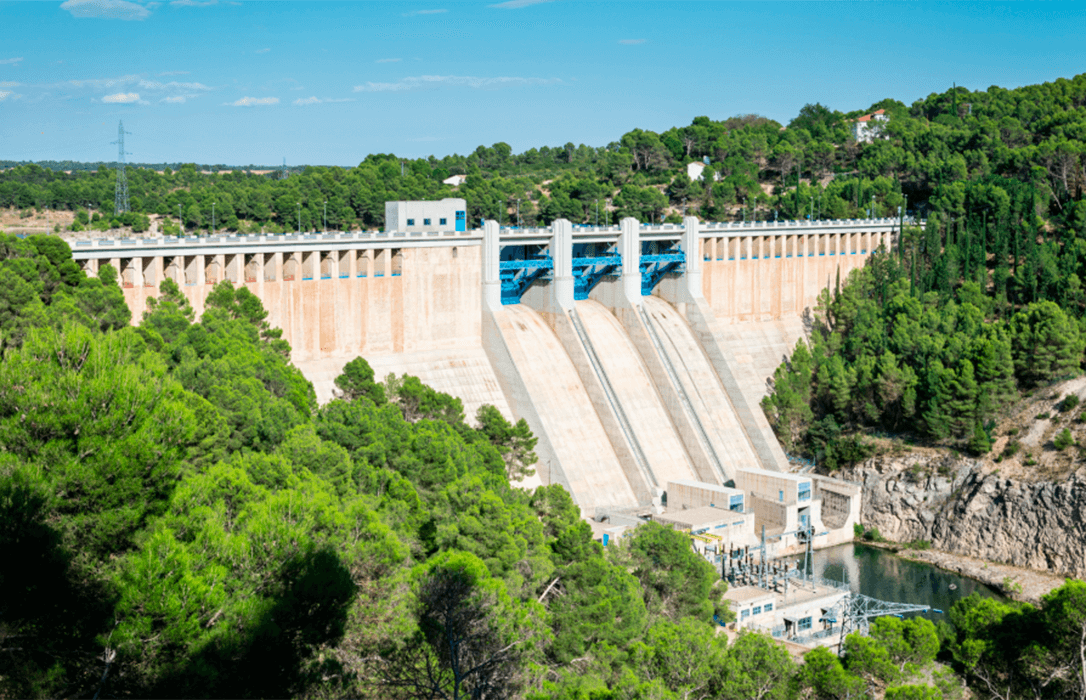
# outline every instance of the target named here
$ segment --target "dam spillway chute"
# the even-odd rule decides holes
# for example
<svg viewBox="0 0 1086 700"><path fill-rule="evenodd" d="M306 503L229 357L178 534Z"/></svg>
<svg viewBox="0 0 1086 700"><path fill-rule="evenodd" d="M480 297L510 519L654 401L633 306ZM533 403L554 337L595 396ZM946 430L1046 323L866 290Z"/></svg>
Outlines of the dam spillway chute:
<svg viewBox="0 0 1086 700"><path fill-rule="evenodd" d="M563 483L585 513L591 515L598 507L628 507L641 501L633 491L575 367L554 332L539 313L525 305L502 305L490 312L496 337L489 339L488 351L497 366L499 378L513 414L526 420L538 438L539 470L546 483Z"/></svg>
<svg viewBox="0 0 1086 700"><path fill-rule="evenodd" d="M660 344L659 350L664 361L674 373L670 379L688 403L684 408L691 412L692 419L720 471L721 484L733 478L738 468L758 463L758 457L751 446L745 430L718 376L686 321L671 304L655 296L645 296L642 302L645 323Z"/></svg>

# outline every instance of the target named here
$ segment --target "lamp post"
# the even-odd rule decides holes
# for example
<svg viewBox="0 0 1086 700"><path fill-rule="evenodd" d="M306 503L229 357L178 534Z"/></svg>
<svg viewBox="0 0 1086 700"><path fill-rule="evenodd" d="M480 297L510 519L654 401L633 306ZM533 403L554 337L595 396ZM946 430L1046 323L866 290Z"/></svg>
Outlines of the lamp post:
<svg viewBox="0 0 1086 700"><path fill-rule="evenodd" d="M215 215L215 208L216 202L213 201L213 236L215 235L216 224Z"/></svg>
<svg viewBox="0 0 1086 700"><path fill-rule="evenodd" d="M324 233L327 233L327 201L325 200L323 204L324 210Z"/></svg>
<svg viewBox="0 0 1086 700"><path fill-rule="evenodd" d="M301 232L300 211L300 202L297 203L298 221L298 233L300 236Z"/></svg>
<svg viewBox="0 0 1086 700"><path fill-rule="evenodd" d="M179 202L178 206L179 212L179 231L181 236L185 235L184 234L183 222L182 211L182 206Z"/></svg>
<svg viewBox="0 0 1086 700"><path fill-rule="evenodd" d="M521 198L517 198L516 202L517 202L517 226L518 230L521 226L520 207Z"/></svg>

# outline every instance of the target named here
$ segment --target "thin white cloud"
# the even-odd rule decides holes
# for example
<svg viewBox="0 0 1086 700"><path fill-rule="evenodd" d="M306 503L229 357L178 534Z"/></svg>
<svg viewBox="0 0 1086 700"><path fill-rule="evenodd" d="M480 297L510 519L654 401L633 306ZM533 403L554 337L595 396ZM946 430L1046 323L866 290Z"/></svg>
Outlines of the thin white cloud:
<svg viewBox="0 0 1086 700"><path fill-rule="evenodd" d="M89 89L96 92L101 91L117 91L121 94L130 93L134 94L151 93L163 97L184 97L188 99L213 90L214 89L199 82L160 81L147 79L137 75L126 75L119 77L100 79L73 80L47 87L54 87L64 89Z"/></svg>
<svg viewBox="0 0 1086 700"><path fill-rule="evenodd" d="M305 106L319 104L334 103L351 102L355 100L351 98L319 98L315 96L293 100L292 104L296 106Z"/></svg>
<svg viewBox="0 0 1086 700"><path fill-rule="evenodd" d="M76 18L91 18L116 19L129 21L146 19L152 13L147 8L139 4L125 0L67 0L60 5L61 9L68 11Z"/></svg>
<svg viewBox="0 0 1086 700"><path fill-rule="evenodd" d="M202 2L198 0L173 0L170 2L171 6L196 7L205 7L212 6L217 4L217 0L209 0Z"/></svg>
<svg viewBox="0 0 1086 700"><path fill-rule="evenodd" d="M264 48L256 50L253 52L259 54L270 52L270 48Z"/></svg>
<svg viewBox="0 0 1086 700"><path fill-rule="evenodd" d="M551 2L554 0L506 0L505 2L489 5L490 8L505 9L518 9L538 4Z"/></svg>
<svg viewBox="0 0 1086 700"><path fill-rule="evenodd" d="M167 71L159 73L159 77L164 77L180 75L185 75L190 74L190 71Z"/></svg>
<svg viewBox="0 0 1086 700"><path fill-rule="evenodd" d="M374 62L380 64L385 63L393 63L402 61L402 58L382 58L384 59L379 59Z"/></svg>
<svg viewBox="0 0 1086 700"><path fill-rule="evenodd" d="M212 88L197 82L182 82L172 81L165 83L141 79L138 83L139 88L150 90L165 91L210 91Z"/></svg>
<svg viewBox="0 0 1086 700"><path fill-rule="evenodd" d="M646 43L646 39L623 39L618 41L619 44L626 45L637 45Z"/></svg>
<svg viewBox="0 0 1086 700"><path fill-rule="evenodd" d="M22 86L22 83L11 81L0 81L0 88L7 88L18 87Z"/></svg>
<svg viewBox="0 0 1086 700"><path fill-rule="evenodd" d="M16 64L24 60L21 56L16 58L0 59L0 65L5 65Z"/></svg>
<svg viewBox="0 0 1086 700"><path fill-rule="evenodd" d="M14 93L12 91L8 91L0 90L0 101L3 101L11 95Z"/></svg>
<svg viewBox="0 0 1086 700"><path fill-rule="evenodd" d="M443 86L466 87L477 89L497 89L505 87L513 87L533 85L544 85L562 83L560 79L554 78L550 79L515 77L437 76L428 75L422 76L408 77L393 83L380 83L368 82L354 87L354 92L399 92Z"/></svg>
<svg viewBox="0 0 1086 700"><path fill-rule="evenodd" d="M135 83L142 79L139 75L127 75L114 78L95 79L73 80L66 81L57 85L57 87L73 88L109 89Z"/></svg>
<svg viewBox="0 0 1086 700"><path fill-rule="evenodd" d="M187 96L180 95L178 96L173 96L164 98L160 100L160 102L170 104L181 104L187 102Z"/></svg>
<svg viewBox="0 0 1086 700"><path fill-rule="evenodd" d="M104 103L117 103L122 104L139 103L146 104L146 102L141 100L139 93L132 92L130 93L119 93L105 96L100 99Z"/></svg>
<svg viewBox="0 0 1086 700"><path fill-rule="evenodd" d="M446 9L430 9L428 10L418 10L406 13L402 16L408 17L413 16L427 15L431 15L447 13L449 11Z"/></svg>
<svg viewBox="0 0 1086 700"><path fill-rule="evenodd" d="M232 103L223 103L228 106L247 107L260 106L266 106L278 104L280 100L276 97L255 98L246 96L239 99Z"/></svg>

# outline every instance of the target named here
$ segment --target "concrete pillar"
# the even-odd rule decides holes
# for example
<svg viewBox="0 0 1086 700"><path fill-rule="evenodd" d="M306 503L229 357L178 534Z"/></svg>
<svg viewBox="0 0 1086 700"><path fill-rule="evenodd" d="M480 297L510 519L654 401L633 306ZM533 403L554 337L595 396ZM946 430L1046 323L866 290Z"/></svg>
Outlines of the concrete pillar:
<svg viewBox="0 0 1086 700"><path fill-rule="evenodd" d="M135 289L144 286L143 263L143 258L137 257L130 258L130 265L132 270L131 279L132 285Z"/></svg>
<svg viewBox="0 0 1086 700"><path fill-rule="evenodd" d="M152 267L154 278L154 283L157 288L160 288L165 278L165 265L163 256L156 256L152 261Z"/></svg>
<svg viewBox="0 0 1086 700"><path fill-rule="evenodd" d="M641 247L639 235L639 223L634 217L626 217L620 223L619 249L621 258L621 281L623 292L629 304L636 306L640 304L641 296L642 278L640 268L640 259Z"/></svg>
<svg viewBox="0 0 1086 700"><path fill-rule="evenodd" d="M482 263L482 298L484 310L493 311L497 310L501 305L500 254L500 228L498 223L494 221L485 221L483 228Z"/></svg>
<svg viewBox="0 0 1086 700"><path fill-rule="evenodd" d="M358 267L359 251L355 250L347 250L348 270L348 274L351 279L358 277Z"/></svg>
<svg viewBox="0 0 1086 700"><path fill-rule="evenodd" d="M282 282L283 266L284 257L282 252L274 252L271 260L273 280L277 282ZM268 264L267 259L264 264Z"/></svg>
<svg viewBox="0 0 1086 700"><path fill-rule="evenodd" d="M196 269L196 274L195 285L200 286L206 284L206 256L197 254L195 263Z"/></svg>
<svg viewBox="0 0 1086 700"><path fill-rule="evenodd" d="M683 286L687 294L692 298L697 298L703 296L702 256L698 252L700 237L700 225L697 217L689 216L684 218L684 231L682 239L682 247L685 254L685 271L682 277Z"/></svg>
<svg viewBox="0 0 1086 700"><path fill-rule="evenodd" d="M550 250L554 265L551 302L556 312L574 309L574 282L572 266L572 225L567 219L557 219L552 224L552 237L550 245Z"/></svg>

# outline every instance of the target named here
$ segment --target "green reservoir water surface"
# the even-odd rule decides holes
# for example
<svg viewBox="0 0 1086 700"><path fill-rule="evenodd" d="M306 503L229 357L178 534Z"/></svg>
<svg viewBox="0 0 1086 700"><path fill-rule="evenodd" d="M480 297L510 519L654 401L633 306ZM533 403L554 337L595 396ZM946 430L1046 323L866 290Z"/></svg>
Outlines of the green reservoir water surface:
<svg viewBox="0 0 1086 700"><path fill-rule="evenodd" d="M859 544L845 544L813 552L813 573L824 578L848 583L853 592L886 601L927 605L945 612L958 600L975 592L989 597L1004 598L1001 594L984 583L943 570L927 564L906 560L880 548ZM941 615L928 613L923 616L933 620L940 619Z"/></svg>

